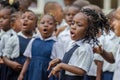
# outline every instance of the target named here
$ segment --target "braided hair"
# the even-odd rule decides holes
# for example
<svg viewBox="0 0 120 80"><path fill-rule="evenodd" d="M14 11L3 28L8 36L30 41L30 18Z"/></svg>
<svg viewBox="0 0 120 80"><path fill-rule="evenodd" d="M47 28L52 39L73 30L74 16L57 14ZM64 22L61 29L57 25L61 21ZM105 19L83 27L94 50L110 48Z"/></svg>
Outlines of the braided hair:
<svg viewBox="0 0 120 80"><path fill-rule="evenodd" d="M85 35L84 39L85 43L87 41L89 44L92 40L93 44L98 44L97 35L99 31L100 28L102 31L103 31L105 27L107 28L109 26L108 21L105 16L101 13L97 12L94 10L87 8L88 9L83 9L79 12L81 12L87 16L88 16L88 28Z"/></svg>

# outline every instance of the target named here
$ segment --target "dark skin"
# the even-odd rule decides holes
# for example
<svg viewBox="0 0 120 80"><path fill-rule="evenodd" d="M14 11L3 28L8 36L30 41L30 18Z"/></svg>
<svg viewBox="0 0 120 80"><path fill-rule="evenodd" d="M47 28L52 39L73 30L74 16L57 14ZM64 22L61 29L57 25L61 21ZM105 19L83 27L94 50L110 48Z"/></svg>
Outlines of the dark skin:
<svg viewBox="0 0 120 80"><path fill-rule="evenodd" d="M86 15L80 12L81 13L79 13L74 16L70 31L71 33L71 39L77 41L83 38L85 34L85 32L88 26L88 22L87 17ZM79 75L83 75L87 72L86 71L76 66L68 65L70 64L60 63L61 60L57 59L55 61L53 60L51 61L48 67L48 69L49 71L52 67L52 70L48 77L49 77L53 75L57 76L59 72L59 71L63 69L63 70L68 71L74 74ZM53 67L56 63L57 65L54 67Z"/></svg>
<svg viewBox="0 0 120 80"><path fill-rule="evenodd" d="M0 10L0 29L1 29L6 32L11 29L10 24L10 18L11 10L6 8L4 8ZM0 56L0 63L4 64L3 63L3 60Z"/></svg>
<svg viewBox="0 0 120 80"><path fill-rule="evenodd" d="M96 80L101 80L102 72L103 62L101 61L95 60L95 62L97 66L97 73Z"/></svg>
<svg viewBox="0 0 120 80"><path fill-rule="evenodd" d="M114 63L115 61L114 57L112 53L113 52L108 52L103 49L102 50L102 46L97 46L99 47L94 47L94 49L93 49L95 53L97 53L101 55L104 59L110 63Z"/></svg>
<svg viewBox="0 0 120 80"><path fill-rule="evenodd" d="M33 32L33 30L35 27L37 20L35 16L32 12L25 12L22 16L22 20L21 18L22 24L22 31L23 35L24 35L29 38L32 38ZM22 65L17 62L13 61L6 57L3 57L4 63L8 66L12 68L12 69L16 71L20 71L22 69L23 65Z"/></svg>
<svg viewBox="0 0 120 80"><path fill-rule="evenodd" d="M52 35L54 30L55 30L55 25L56 27L55 21L52 16L48 15L44 15L41 20L39 25L38 29L41 34L41 37L42 35L43 39L47 39L48 38ZM23 80L24 76L25 73L27 69L30 62L30 58L28 56L27 58L21 72L18 78L18 80Z"/></svg>
<svg viewBox="0 0 120 80"><path fill-rule="evenodd" d="M11 26L10 28L10 18L11 10L6 8L4 8L0 10L0 26L2 29L3 30L6 32L6 31L10 30Z"/></svg>
<svg viewBox="0 0 120 80"><path fill-rule="evenodd" d="M79 8L73 6L69 6L71 7L68 7L65 13L65 19L68 25L70 26L72 24L72 20L75 14L77 14L79 12ZM57 30L55 34L57 35L55 36L58 36L60 32L64 31L64 29L68 26L64 26L62 27L61 27Z"/></svg>

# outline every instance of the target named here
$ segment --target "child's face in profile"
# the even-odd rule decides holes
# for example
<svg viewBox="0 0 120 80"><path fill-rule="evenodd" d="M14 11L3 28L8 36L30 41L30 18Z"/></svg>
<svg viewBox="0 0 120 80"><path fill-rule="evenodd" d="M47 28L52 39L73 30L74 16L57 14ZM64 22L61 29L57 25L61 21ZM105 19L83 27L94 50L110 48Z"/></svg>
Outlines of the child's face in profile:
<svg viewBox="0 0 120 80"><path fill-rule="evenodd" d="M22 31L29 32L33 31L36 25L37 25L36 22L37 24L37 19L34 13L28 11L24 13L23 13L21 18L22 26Z"/></svg>
<svg viewBox="0 0 120 80"><path fill-rule="evenodd" d="M73 19L73 21L71 27L70 34L71 32L71 39L76 41L84 38L86 34L86 31L88 27L88 20L86 19L88 19L86 15L80 12L81 13L76 14Z"/></svg>
<svg viewBox="0 0 120 80"><path fill-rule="evenodd" d="M0 28L4 30L5 31L9 30L10 28L10 10L8 9L4 9L6 8L0 10Z"/></svg>
<svg viewBox="0 0 120 80"><path fill-rule="evenodd" d="M49 15L44 15L41 20L38 28L43 38L45 39L51 36L52 36L52 35L55 30L56 24L55 26L55 21L53 17Z"/></svg>
<svg viewBox="0 0 120 80"><path fill-rule="evenodd" d="M66 10L65 15L65 19L68 25L71 25L72 23L72 22L74 15L78 13L79 11L79 9L74 7L70 7Z"/></svg>

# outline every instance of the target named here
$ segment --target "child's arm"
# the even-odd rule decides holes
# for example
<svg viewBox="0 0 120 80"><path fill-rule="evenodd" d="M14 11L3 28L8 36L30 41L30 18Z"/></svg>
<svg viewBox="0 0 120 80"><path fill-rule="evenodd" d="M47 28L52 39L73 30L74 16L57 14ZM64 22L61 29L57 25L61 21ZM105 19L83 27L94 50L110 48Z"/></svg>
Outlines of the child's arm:
<svg viewBox="0 0 120 80"><path fill-rule="evenodd" d="M17 62L13 61L12 61L8 58L7 57L3 57L3 60L5 64L15 70L17 70L17 71L22 69L22 65Z"/></svg>
<svg viewBox="0 0 120 80"><path fill-rule="evenodd" d="M102 71L103 63L102 61L95 60L95 62L97 66L97 74L96 72L97 76L96 74L96 80L101 80Z"/></svg>
<svg viewBox="0 0 120 80"><path fill-rule="evenodd" d="M63 70L68 71L74 74L81 75L83 75L87 72L82 69L71 65L70 65L63 63L59 63L58 65L54 67L48 77L53 76L51 75L55 75L56 77L56 75L59 71L63 69Z"/></svg>
<svg viewBox="0 0 120 80"><path fill-rule="evenodd" d="M27 58L24 64L20 74L18 78L18 80L23 80L24 79L24 75L25 75L27 69L30 62L30 58Z"/></svg>
<svg viewBox="0 0 120 80"><path fill-rule="evenodd" d="M94 47L94 52L100 54L104 59L110 63L114 63L115 61L114 57L112 53L113 52L108 52L101 48L101 46L97 46L99 47Z"/></svg>
<svg viewBox="0 0 120 80"><path fill-rule="evenodd" d="M49 63L48 69L46 70L49 70L56 65L62 61L58 58L51 60Z"/></svg>

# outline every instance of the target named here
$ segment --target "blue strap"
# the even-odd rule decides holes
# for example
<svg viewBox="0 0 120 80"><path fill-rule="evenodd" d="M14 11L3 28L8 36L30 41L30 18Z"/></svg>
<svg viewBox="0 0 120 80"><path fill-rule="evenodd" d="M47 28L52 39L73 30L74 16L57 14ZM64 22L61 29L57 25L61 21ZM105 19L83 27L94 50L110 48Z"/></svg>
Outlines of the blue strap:
<svg viewBox="0 0 120 80"><path fill-rule="evenodd" d="M63 58L62 62L68 64L69 61L71 57L74 52L74 51L80 46L76 45L67 52L65 54ZM64 80L63 79L65 75L65 70L61 70L60 73L60 80Z"/></svg>

